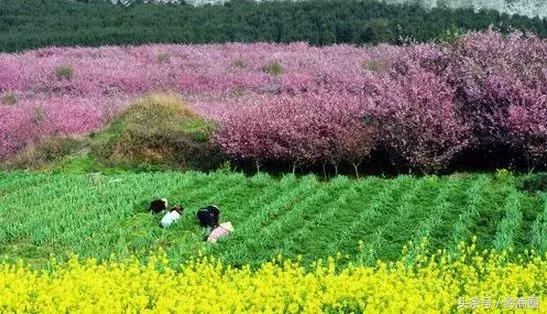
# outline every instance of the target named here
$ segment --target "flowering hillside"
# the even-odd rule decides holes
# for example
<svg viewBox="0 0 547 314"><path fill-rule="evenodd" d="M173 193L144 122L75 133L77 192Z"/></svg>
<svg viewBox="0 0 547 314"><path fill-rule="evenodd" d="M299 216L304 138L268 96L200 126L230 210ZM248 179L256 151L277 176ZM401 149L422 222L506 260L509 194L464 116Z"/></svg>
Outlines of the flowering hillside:
<svg viewBox="0 0 547 314"><path fill-rule="evenodd" d="M296 167L313 164L352 165L356 168L373 153L382 152L394 163L425 171L438 171L468 152L497 155L507 152L532 164L543 165L547 160L547 86L546 74L547 44L545 40L515 33L507 37L491 32L471 34L450 44L419 44L403 47L384 45L371 48L360 48L342 45L319 48L300 43L289 44L157 45L129 47L75 48L49 48L18 54L0 54L0 157L7 157L44 135L78 134L100 129L132 99L152 91L177 92L198 111L219 122L215 142L232 160L261 164L268 161L284 161Z"/></svg>

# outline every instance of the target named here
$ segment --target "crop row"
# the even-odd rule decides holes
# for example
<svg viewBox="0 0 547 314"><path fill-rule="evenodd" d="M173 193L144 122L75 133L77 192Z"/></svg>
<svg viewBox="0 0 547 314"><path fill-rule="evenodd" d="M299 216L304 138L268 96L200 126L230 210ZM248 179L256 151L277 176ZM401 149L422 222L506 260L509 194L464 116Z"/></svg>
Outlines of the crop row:
<svg viewBox="0 0 547 314"><path fill-rule="evenodd" d="M85 257L106 258L112 254L116 256L141 255L162 246L175 261L187 258L202 250L215 255L230 264L259 263L279 254L290 256L302 255L307 261L341 252L360 257L364 262L371 263L379 259L395 259L399 257L404 245L411 241L416 244L428 237L428 248L445 248L452 252L457 250L460 241L469 241L473 235L478 236L478 247L486 248L546 251L547 198L544 194L530 195L516 189L516 177L502 178L484 175L470 175L445 177L429 176L421 178L402 176L392 179L369 177L359 180L351 180L342 176L323 183L313 176L297 177L290 175L277 179L261 174L248 178L242 175L217 172L206 174L190 172L185 174L175 173L128 174L108 176L86 175L3 174L0 183L0 247L11 256L25 256L41 263L51 252L63 258L70 251ZM233 222L236 232L216 247L203 246L200 229L196 224L192 213L199 207L207 204L218 204L222 211L222 219ZM158 228L158 218L146 212L148 199L161 196L170 198L171 203L180 202L187 208L182 220L169 230ZM359 251L359 241L363 241L363 251Z"/></svg>

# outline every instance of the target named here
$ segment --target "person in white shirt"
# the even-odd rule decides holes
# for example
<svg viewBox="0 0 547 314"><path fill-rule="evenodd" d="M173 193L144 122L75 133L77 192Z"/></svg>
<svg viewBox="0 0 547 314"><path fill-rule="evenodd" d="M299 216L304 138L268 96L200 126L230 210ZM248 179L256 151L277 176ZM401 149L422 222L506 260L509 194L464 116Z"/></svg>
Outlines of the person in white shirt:
<svg viewBox="0 0 547 314"><path fill-rule="evenodd" d="M160 226L164 228L167 228L180 219L184 210L184 208L180 205L175 205L171 210L164 215L160 222Z"/></svg>

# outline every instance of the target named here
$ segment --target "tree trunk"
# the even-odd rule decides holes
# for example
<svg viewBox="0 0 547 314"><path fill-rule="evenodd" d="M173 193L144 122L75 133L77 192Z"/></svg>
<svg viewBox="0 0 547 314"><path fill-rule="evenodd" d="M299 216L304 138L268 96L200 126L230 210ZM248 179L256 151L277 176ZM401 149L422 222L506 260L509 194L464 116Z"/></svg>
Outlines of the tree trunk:
<svg viewBox="0 0 547 314"><path fill-rule="evenodd" d="M352 163L354 170L355 175L357 179L359 179L358 164L354 163Z"/></svg>
<svg viewBox="0 0 547 314"><path fill-rule="evenodd" d="M335 176L339 175L338 174L338 166L335 162L335 164L333 164L335 171Z"/></svg>
<svg viewBox="0 0 547 314"><path fill-rule="evenodd" d="M258 174L259 172L260 174L260 164L259 160L255 160L255 166Z"/></svg>
<svg viewBox="0 0 547 314"><path fill-rule="evenodd" d="M292 173L294 176L296 169L296 164L297 164L295 160L292 164Z"/></svg>
<svg viewBox="0 0 547 314"><path fill-rule="evenodd" d="M322 168L323 176L326 180L327 179L326 170L326 164L324 161L322 164Z"/></svg>

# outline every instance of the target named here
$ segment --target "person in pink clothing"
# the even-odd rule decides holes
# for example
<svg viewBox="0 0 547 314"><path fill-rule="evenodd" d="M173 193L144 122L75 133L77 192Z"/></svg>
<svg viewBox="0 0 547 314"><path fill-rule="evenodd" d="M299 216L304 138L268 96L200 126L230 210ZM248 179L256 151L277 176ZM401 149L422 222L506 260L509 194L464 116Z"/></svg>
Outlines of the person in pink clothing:
<svg viewBox="0 0 547 314"><path fill-rule="evenodd" d="M204 240L210 243L216 243L218 239L226 236L235 230L234 229L231 222L219 223L220 216L220 212L219 208L215 205L210 205L203 208L200 208L196 214L197 219L202 227L206 228L205 233Z"/></svg>
<svg viewBox="0 0 547 314"><path fill-rule="evenodd" d="M232 222L224 222L226 223L222 223L219 225L214 229L212 231L207 239L207 242L212 243L216 243L219 238L224 237L228 235L232 232L234 231L234 229L231 223Z"/></svg>

